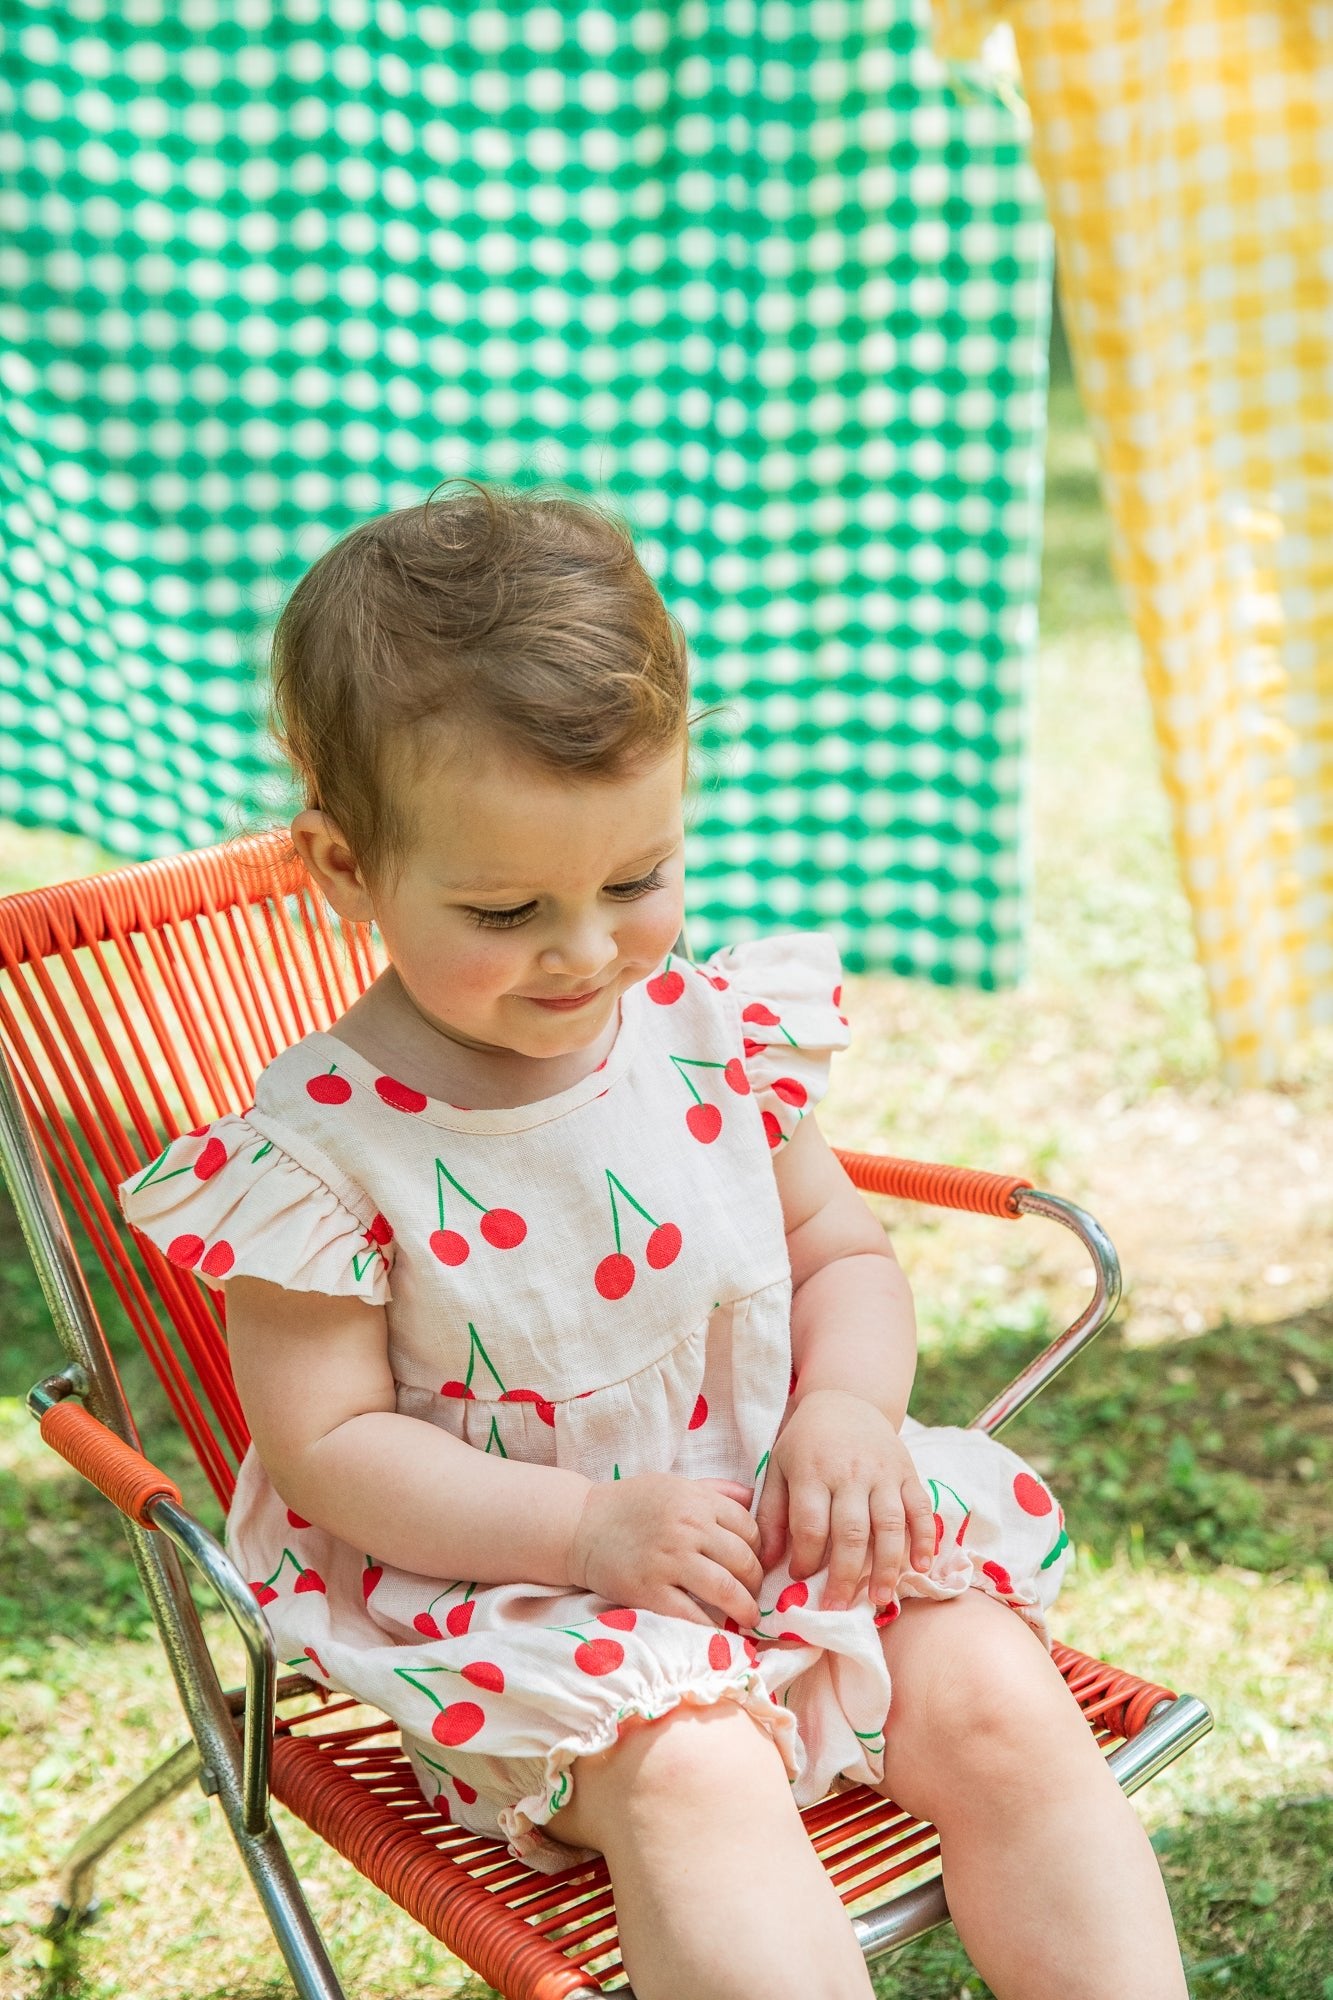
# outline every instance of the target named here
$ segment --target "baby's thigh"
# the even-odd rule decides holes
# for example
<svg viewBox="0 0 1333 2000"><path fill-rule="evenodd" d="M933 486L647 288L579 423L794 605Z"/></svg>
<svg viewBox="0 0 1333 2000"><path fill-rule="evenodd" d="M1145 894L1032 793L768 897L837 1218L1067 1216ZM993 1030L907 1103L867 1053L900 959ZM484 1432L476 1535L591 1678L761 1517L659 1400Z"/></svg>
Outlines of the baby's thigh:
<svg viewBox="0 0 1333 2000"><path fill-rule="evenodd" d="M936 1822L958 1796L999 1795L1019 1784L1027 1791L1071 1755L1078 1759L1096 1749L1090 1730L1041 1640L1015 1612L979 1590L943 1601L905 1600L900 1617L881 1631L892 1684L892 1704L887 1722L884 1791L916 1815Z"/></svg>
<svg viewBox="0 0 1333 2000"><path fill-rule="evenodd" d="M578 1758L571 1769L573 1793L569 1803L552 1816L548 1831L558 1839L605 1853L611 1844L670 1845L701 1811L714 1828L734 1815L739 1825L745 1818L747 1796L751 1807L769 1800L787 1815L794 1813L783 1757L772 1737L736 1702L724 1701L708 1706L680 1705L659 1719L627 1718L609 1748Z"/></svg>

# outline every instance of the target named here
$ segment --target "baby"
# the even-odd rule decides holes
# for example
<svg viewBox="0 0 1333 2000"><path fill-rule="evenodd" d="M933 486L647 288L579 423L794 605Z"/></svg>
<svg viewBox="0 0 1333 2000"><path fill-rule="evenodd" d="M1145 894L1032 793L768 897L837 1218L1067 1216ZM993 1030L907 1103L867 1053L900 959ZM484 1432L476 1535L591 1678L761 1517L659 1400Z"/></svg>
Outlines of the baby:
<svg viewBox="0 0 1333 2000"><path fill-rule="evenodd" d="M232 1367L254 1443L242 1467L228 1537L290 1661L394 1716L424 1791L442 1812L549 1872L601 1850L611 1871L625 1962L639 2000L866 1996L872 1989L851 1928L798 1815L841 1780L870 1784L938 1826L951 1915L998 2000L1182 2000L1187 1990L1152 1850L1048 1655L1044 1620L1069 1554L1062 1515L1042 1480L996 1440L906 1416L916 1357L911 1295L886 1237L830 1152L813 1112L846 1031L836 951L819 935L740 942L698 966L679 954L689 722L686 647L620 524L574 499L468 486L361 526L321 558L295 588L275 635L275 697L282 738L306 793L291 836L316 885L343 919L377 924L387 968L329 1031L309 1034L263 1071L252 1109L179 1139L121 1193L132 1223L226 1297Z"/></svg>

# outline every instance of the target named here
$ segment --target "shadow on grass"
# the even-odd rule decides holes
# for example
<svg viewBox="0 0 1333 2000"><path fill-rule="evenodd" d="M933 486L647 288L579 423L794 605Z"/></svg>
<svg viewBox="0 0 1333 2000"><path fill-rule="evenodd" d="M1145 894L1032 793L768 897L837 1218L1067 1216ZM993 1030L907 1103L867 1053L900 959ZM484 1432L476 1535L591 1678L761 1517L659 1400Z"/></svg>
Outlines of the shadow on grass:
<svg viewBox="0 0 1333 2000"><path fill-rule="evenodd" d="M1327 1941L1333 1930L1333 1799L1272 1802L1243 1812L1199 1814L1160 1829L1153 1839L1169 1890L1193 2000L1233 1994L1248 2000L1329 2000ZM972 1968L954 1931L945 1928L871 1968L878 2000L982 2000L991 1992ZM77 1935L55 1943L47 1966L33 1990L33 2000L92 2000L105 1986L82 1979ZM284 2000L292 1989L279 1979L204 1992L192 1986L189 2000ZM456 1988L458 2000L480 2000L492 1991L474 1978Z"/></svg>
<svg viewBox="0 0 1333 2000"><path fill-rule="evenodd" d="M1169 1889L1192 1997L1202 2000L1233 1993L1240 2000L1331 2000L1327 1939L1333 1934L1333 1799L1275 1802L1241 1812L1198 1815L1160 1829L1153 1841ZM945 1928L871 1969L878 2000L981 2000L991 1992L971 1966L954 1931Z"/></svg>

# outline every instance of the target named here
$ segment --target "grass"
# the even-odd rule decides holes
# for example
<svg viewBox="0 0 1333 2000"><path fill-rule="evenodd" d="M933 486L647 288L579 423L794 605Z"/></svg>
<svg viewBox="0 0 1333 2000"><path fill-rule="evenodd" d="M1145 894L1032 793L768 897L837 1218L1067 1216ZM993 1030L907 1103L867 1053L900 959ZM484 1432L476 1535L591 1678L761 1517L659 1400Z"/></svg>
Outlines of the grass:
<svg viewBox="0 0 1333 2000"><path fill-rule="evenodd" d="M1333 1269L1326 1224L1333 1152L1333 1056L1315 1045L1282 1091L1236 1091L1222 1080L1179 883L1135 654L1111 578L1089 442L1068 380L1056 380L1052 399L1042 646L1036 685L1034 923L1029 977L1016 992L989 995L866 978L851 984L855 1045L831 1093L824 1124L841 1141L1028 1172L1097 1212L1122 1250L1128 1291L1117 1329L1013 1426L1012 1442L1049 1472L1065 1500L1080 1556L1055 1620L1061 1637L1205 1697L1218 1715L1215 1735L1139 1796L1175 1905L1195 2000L1333 2000L1326 1941L1333 1930L1333 1817L1326 1673L1333 1646L1329 1480L1333 1427L1328 1375ZM289 1990L217 1814L188 1793L118 1852L106 1873L107 1911L71 1950L41 1936L54 1855L184 1729L111 1510L43 1447L17 1399L57 1356L11 1212L0 1205L0 1531L8 1562L0 1645L0 2000L274 2000ZM886 1208L920 1303L924 1349L915 1409L940 1422L968 1416L1072 1310L1087 1286L1080 1253L1058 1230ZM283 1814L279 1817L349 1990L366 2000L438 2000L470 1989L460 1966ZM879 1967L882 2000L951 2000L985 1990L947 1931ZM0 889L26 887L99 864L89 843L0 830ZM187 1469L141 1362L128 1356L125 1374L152 1451ZM207 1615L233 1681L241 1675L225 1631Z"/></svg>

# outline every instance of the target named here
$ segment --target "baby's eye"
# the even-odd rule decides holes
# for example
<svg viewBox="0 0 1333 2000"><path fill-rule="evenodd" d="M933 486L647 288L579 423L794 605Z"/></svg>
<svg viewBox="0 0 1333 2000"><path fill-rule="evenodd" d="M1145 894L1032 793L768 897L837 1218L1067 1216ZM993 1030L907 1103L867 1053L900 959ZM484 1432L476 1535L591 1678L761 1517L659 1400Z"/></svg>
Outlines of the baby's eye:
<svg viewBox="0 0 1333 2000"><path fill-rule="evenodd" d="M608 886L607 894L626 899L632 899L650 892L662 886L660 870L655 868L650 874L633 882Z"/></svg>
<svg viewBox="0 0 1333 2000"><path fill-rule="evenodd" d="M534 902L508 910L499 910L465 906L465 913L471 922L480 927L506 928L515 926L530 917L537 907Z"/></svg>

